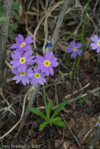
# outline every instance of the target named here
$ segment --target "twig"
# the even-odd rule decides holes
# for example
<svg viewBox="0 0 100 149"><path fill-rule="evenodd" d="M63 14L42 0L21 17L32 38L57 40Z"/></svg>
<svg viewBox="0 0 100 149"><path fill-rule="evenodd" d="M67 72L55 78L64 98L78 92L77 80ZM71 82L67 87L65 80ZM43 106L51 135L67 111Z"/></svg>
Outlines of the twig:
<svg viewBox="0 0 100 149"><path fill-rule="evenodd" d="M21 121L23 117L25 109L26 98L28 94L31 90L33 88L30 88L27 92L24 98L22 110L21 116L18 122L8 131L2 136L0 137L0 141L1 140L14 130L18 125Z"/></svg>
<svg viewBox="0 0 100 149"><path fill-rule="evenodd" d="M68 7L70 0L65 0L60 14L59 18L57 22L56 27L54 31L53 35L51 39L51 41L53 45L52 50L55 44L58 39L59 35L58 37L60 29L60 28L62 24L66 11L68 8Z"/></svg>
<svg viewBox="0 0 100 149"><path fill-rule="evenodd" d="M69 99L67 103L75 102L76 101L80 98L82 98L88 95L89 94L91 94L100 90L100 87L96 89L91 90L93 91L88 91L88 93L85 93L76 97L77 98L72 98L70 101ZM37 109L45 109L45 107L43 105L42 107L38 107ZM53 107L52 110L56 109L59 105L58 103L58 105ZM67 99L73 95L71 93L70 96L68 95ZM77 92L81 90L81 89L77 91L74 92L79 93ZM84 85L83 89L85 87Z"/></svg>
<svg viewBox="0 0 100 149"><path fill-rule="evenodd" d="M31 89L32 93L30 100L27 106L26 111L21 122L19 127L18 132L23 128L29 114L30 114L30 110L29 112L28 107L32 107L33 104L35 100L35 98L39 90L40 85L35 86L37 87L32 86L31 88L33 89Z"/></svg>
<svg viewBox="0 0 100 149"><path fill-rule="evenodd" d="M90 84L89 82L88 84L87 84L83 87L78 90L74 91L73 95L79 92L80 91L81 91L91 85ZM72 94L70 94L64 97L65 99L68 98L72 96ZM83 96L84 96L84 95L83 94Z"/></svg>
<svg viewBox="0 0 100 149"><path fill-rule="evenodd" d="M89 130L85 135L81 142L82 143L90 133L90 131L91 133L93 129L94 131L94 128L98 126L100 119L100 114L97 121L97 124L96 122L95 127ZM100 89L100 88L99 87L99 89Z"/></svg>
<svg viewBox="0 0 100 149"><path fill-rule="evenodd" d="M98 127L95 134L93 138L93 140L89 148L90 149L94 149L95 146L98 138L100 134L100 127L98 125Z"/></svg>
<svg viewBox="0 0 100 149"><path fill-rule="evenodd" d="M12 69L12 67L9 63L9 62L5 60L5 64L11 69Z"/></svg>
<svg viewBox="0 0 100 149"><path fill-rule="evenodd" d="M68 124L64 118L63 114L60 115L63 117L63 118L66 125L73 136L78 145L81 146L81 145L77 138L72 131Z"/></svg>
<svg viewBox="0 0 100 149"><path fill-rule="evenodd" d="M33 35L33 38L36 39L36 35L39 28L41 24L45 18L50 12L51 14L51 10L52 11L57 7L63 3L63 1L59 2L58 2L54 5L47 9L47 10L44 15L41 19L36 28ZM36 49L36 41L34 41L34 46Z"/></svg>

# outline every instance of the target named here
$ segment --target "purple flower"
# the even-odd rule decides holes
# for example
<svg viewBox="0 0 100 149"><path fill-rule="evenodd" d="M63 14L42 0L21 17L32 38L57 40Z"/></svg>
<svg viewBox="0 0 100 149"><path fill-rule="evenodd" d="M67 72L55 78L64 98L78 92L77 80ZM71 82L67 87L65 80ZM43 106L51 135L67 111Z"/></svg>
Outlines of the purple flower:
<svg viewBox="0 0 100 149"><path fill-rule="evenodd" d="M95 43L92 43L90 44L93 50L98 50L95 52L99 53L100 51L100 35L99 37L96 35L93 36L95 37L91 37L91 40Z"/></svg>
<svg viewBox="0 0 100 149"><path fill-rule="evenodd" d="M34 86L37 86L38 83L42 85L46 82L46 79L43 77L46 76L42 73L41 73L40 69L39 71L37 66L35 66L34 69L33 77L31 79L31 84L34 84Z"/></svg>
<svg viewBox="0 0 100 149"><path fill-rule="evenodd" d="M73 42L70 42L70 47L67 48L67 53L71 53L71 58L76 58L77 55L80 55L84 52L81 50L80 49L82 45L82 44L78 42L77 44L75 41L71 41Z"/></svg>
<svg viewBox="0 0 100 149"><path fill-rule="evenodd" d="M16 36L16 43L15 44L11 44L13 45L9 48L14 49L16 49L21 52L29 50L33 49L32 48L30 44L31 43L35 42L34 41L32 38L32 36L29 36L24 39L24 37L20 34L19 33L17 38Z"/></svg>
<svg viewBox="0 0 100 149"><path fill-rule="evenodd" d="M99 122L99 126L100 128L100 124Z"/></svg>
<svg viewBox="0 0 100 149"><path fill-rule="evenodd" d="M47 41L45 47L53 47L52 43L48 41L48 43Z"/></svg>
<svg viewBox="0 0 100 149"><path fill-rule="evenodd" d="M28 52L26 52L22 55L19 51L14 51L14 54L11 54L11 57L14 59L9 63L12 64L12 68L17 68L18 71L24 71L28 66L29 65L33 64L34 62L34 60L31 60L35 57L33 56L32 55L32 51Z"/></svg>
<svg viewBox="0 0 100 149"><path fill-rule="evenodd" d="M38 65L39 63L38 69L40 69L42 73L45 73L47 77L48 75L49 77L49 74L53 75L54 73L54 71L52 67L57 67L59 63L58 64L57 59L58 58L54 57L53 52L46 51L45 56L43 57L39 55L36 56L37 59L35 61Z"/></svg>
<svg viewBox="0 0 100 149"><path fill-rule="evenodd" d="M20 71L20 72L16 70L18 69L12 69L12 73L16 74L14 75L16 76L12 79L15 80L16 80L16 84L20 82L21 80L22 82L23 83L21 84L26 85L26 83L29 83L29 79L33 76L33 71L31 69L27 69L24 71Z"/></svg>
<svg viewBox="0 0 100 149"><path fill-rule="evenodd" d="M61 55L57 54L54 54L55 57L59 57Z"/></svg>

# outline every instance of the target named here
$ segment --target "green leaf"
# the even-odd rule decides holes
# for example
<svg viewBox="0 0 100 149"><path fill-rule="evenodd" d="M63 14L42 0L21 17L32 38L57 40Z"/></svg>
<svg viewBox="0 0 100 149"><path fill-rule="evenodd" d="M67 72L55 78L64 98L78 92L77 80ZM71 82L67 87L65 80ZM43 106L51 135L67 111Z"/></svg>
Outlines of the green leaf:
<svg viewBox="0 0 100 149"><path fill-rule="evenodd" d="M65 127L67 125L62 121L55 121L52 123L58 126Z"/></svg>
<svg viewBox="0 0 100 149"><path fill-rule="evenodd" d="M52 119L60 112L67 103L67 100L66 100L60 104L56 109L53 114L51 118Z"/></svg>
<svg viewBox="0 0 100 149"><path fill-rule="evenodd" d="M9 17L0 17L0 22L6 21L8 18Z"/></svg>
<svg viewBox="0 0 100 149"><path fill-rule="evenodd" d="M86 96L84 97L80 99L79 99L78 103L80 104L88 99L88 96Z"/></svg>
<svg viewBox="0 0 100 149"><path fill-rule="evenodd" d="M4 16L3 15L3 7L5 6L1 5L0 6L0 17Z"/></svg>
<svg viewBox="0 0 100 149"><path fill-rule="evenodd" d="M70 62L68 61L65 62L66 66L70 66Z"/></svg>
<svg viewBox="0 0 100 149"><path fill-rule="evenodd" d="M47 118L44 114L44 113L37 109L32 107L33 108L29 107L28 106L28 110L29 110L33 113L39 116L45 120L47 120Z"/></svg>
<svg viewBox="0 0 100 149"><path fill-rule="evenodd" d="M15 10L19 11L20 10L19 6L22 5L16 2L13 2L13 10Z"/></svg>
<svg viewBox="0 0 100 149"><path fill-rule="evenodd" d="M52 123L55 121L61 121L62 118L60 117L56 117L52 119L49 121Z"/></svg>
<svg viewBox="0 0 100 149"><path fill-rule="evenodd" d="M100 63L100 59L98 59L98 63Z"/></svg>
<svg viewBox="0 0 100 149"><path fill-rule="evenodd" d="M71 12L78 15L79 17L80 15L81 14L77 12L79 11L74 10L71 10Z"/></svg>
<svg viewBox="0 0 100 149"><path fill-rule="evenodd" d="M64 37L63 36L62 41L65 41L67 39Z"/></svg>
<svg viewBox="0 0 100 149"><path fill-rule="evenodd" d="M74 75L76 75L77 71L77 68L76 68L73 74Z"/></svg>
<svg viewBox="0 0 100 149"><path fill-rule="evenodd" d="M70 59L70 54L68 53L66 53L66 56L69 61Z"/></svg>
<svg viewBox="0 0 100 149"><path fill-rule="evenodd" d="M69 78L72 83L73 74L72 70L71 72L70 70L69 77Z"/></svg>
<svg viewBox="0 0 100 149"><path fill-rule="evenodd" d="M81 36L74 33L66 32L65 33L65 34L70 35L77 36L75 37L79 37Z"/></svg>
<svg viewBox="0 0 100 149"><path fill-rule="evenodd" d="M52 108L52 105L53 103L51 99L46 106L47 117L49 120Z"/></svg>
<svg viewBox="0 0 100 149"><path fill-rule="evenodd" d="M17 15L18 15L15 10L12 10L12 14L16 16Z"/></svg>
<svg viewBox="0 0 100 149"><path fill-rule="evenodd" d="M44 126L45 128L48 123L49 122L42 122L39 127L39 131L42 131L44 128Z"/></svg>
<svg viewBox="0 0 100 149"><path fill-rule="evenodd" d="M13 34L14 30L16 30L18 26L17 24L10 24L9 33L10 38Z"/></svg>

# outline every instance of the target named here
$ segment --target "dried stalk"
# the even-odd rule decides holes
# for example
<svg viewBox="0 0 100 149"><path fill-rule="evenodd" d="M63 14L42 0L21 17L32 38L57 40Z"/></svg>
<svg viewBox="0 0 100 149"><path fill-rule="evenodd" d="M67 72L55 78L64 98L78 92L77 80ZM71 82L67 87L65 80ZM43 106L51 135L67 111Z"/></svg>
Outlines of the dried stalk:
<svg viewBox="0 0 100 149"><path fill-rule="evenodd" d="M54 48L54 46L55 44L58 39L59 35L60 28L62 24L66 11L68 8L70 0L65 0L60 14L59 18L57 22L56 27L52 36L51 41L53 45ZM53 50L53 48L51 49Z"/></svg>
<svg viewBox="0 0 100 149"><path fill-rule="evenodd" d="M2 82L4 75L5 62L6 54L6 48L8 36L9 26L11 15L12 8L13 2L13 0L8 1L10 0L5 0L4 3L4 8L3 17L7 17L7 20L3 22L5 23L1 26L0 37L0 88L2 86Z"/></svg>

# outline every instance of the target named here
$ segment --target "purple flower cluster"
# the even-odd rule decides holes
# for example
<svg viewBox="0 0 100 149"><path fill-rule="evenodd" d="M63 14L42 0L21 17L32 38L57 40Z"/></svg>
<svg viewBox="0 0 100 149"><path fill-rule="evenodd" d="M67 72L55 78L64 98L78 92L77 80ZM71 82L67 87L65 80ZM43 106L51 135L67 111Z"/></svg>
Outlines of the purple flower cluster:
<svg viewBox="0 0 100 149"><path fill-rule="evenodd" d="M57 62L57 58L55 57L54 56L53 52L46 51L44 57L40 55L37 55L35 60L35 56L32 55L33 53L31 49L32 49L30 43L32 43L35 41L32 38L32 36L29 36L24 39L24 37L20 34L19 33L17 38L16 36L16 43L11 46L10 48L12 49L16 49L17 50L13 51L13 54L11 54L12 59L14 59L9 63L11 64L13 69L12 68L12 73L16 74L14 75L16 76L12 79L17 81L15 82L18 83L21 81L23 85L29 84L30 80L32 85L33 83L35 87L38 83L42 85L46 82L45 76L53 75L54 73L53 67L57 67L59 63ZM30 66L34 67L33 71ZM33 65L34 63L36 64L35 66Z"/></svg>
<svg viewBox="0 0 100 149"><path fill-rule="evenodd" d="M32 38L32 36L29 36L24 39L24 37L20 34L19 33L17 38L16 36L16 43L15 44L11 44L13 45L9 48L14 49L16 49L16 51L20 51L18 52L23 53L25 51L31 50L32 48L30 44L31 43L35 42L34 41Z"/></svg>
<svg viewBox="0 0 100 149"><path fill-rule="evenodd" d="M71 53L71 58L76 58L77 55L80 55L84 52L80 49L82 46L82 44L78 42L77 44L75 41L71 41L73 42L70 42L70 47L68 47L66 52L69 53ZM96 35L95 34L92 38L91 36L92 43L90 45L92 49L92 50L96 50L97 54L98 53L100 52L100 36Z"/></svg>
<svg viewBox="0 0 100 149"><path fill-rule="evenodd" d="M57 67L58 65L57 59L58 58L54 57L53 52L46 51L45 56L43 57L39 55L36 56L37 59L35 61L38 65L39 63L38 69L40 69L42 73L45 73L47 77L48 76L49 76L50 73L51 77L54 73L54 71L52 67Z"/></svg>

